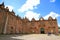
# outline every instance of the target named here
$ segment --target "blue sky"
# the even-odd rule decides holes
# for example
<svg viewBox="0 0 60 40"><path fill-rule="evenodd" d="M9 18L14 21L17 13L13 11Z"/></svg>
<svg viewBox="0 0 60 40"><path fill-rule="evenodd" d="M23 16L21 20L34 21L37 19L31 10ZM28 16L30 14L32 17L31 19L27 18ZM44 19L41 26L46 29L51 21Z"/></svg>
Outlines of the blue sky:
<svg viewBox="0 0 60 40"><path fill-rule="evenodd" d="M60 18L59 20L60 16L60 0L0 0L0 3L4 2L5 6L8 6L9 7L9 11L11 11L13 9L16 15L18 15L23 18L23 17L27 17L30 21L33 17L34 18L37 20L42 16L45 20L46 19L50 16L52 16L54 19L56 16L59 27L60 25Z"/></svg>

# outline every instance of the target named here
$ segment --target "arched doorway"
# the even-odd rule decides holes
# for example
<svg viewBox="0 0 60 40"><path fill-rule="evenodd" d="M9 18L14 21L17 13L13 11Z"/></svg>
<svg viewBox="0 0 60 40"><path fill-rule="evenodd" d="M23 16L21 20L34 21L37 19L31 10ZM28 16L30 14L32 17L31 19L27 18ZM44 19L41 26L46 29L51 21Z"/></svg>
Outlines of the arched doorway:
<svg viewBox="0 0 60 40"><path fill-rule="evenodd" d="M43 34L45 33L44 28L40 28L40 33Z"/></svg>

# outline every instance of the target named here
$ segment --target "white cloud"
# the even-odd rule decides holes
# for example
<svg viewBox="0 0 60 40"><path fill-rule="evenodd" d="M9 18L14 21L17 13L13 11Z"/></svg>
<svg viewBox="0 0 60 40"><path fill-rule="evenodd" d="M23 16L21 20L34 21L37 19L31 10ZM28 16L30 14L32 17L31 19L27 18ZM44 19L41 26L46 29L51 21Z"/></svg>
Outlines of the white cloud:
<svg viewBox="0 0 60 40"><path fill-rule="evenodd" d="M29 10L33 10L34 8L38 8L36 6L40 4L40 0L27 0L26 3L23 4L21 8L18 9L19 12L24 12Z"/></svg>
<svg viewBox="0 0 60 40"><path fill-rule="evenodd" d="M38 20L40 15L41 14L36 13L32 11L27 11L24 17L26 17L31 21L32 18L35 18L35 20Z"/></svg>
<svg viewBox="0 0 60 40"><path fill-rule="evenodd" d="M8 7L10 12L11 11L12 11L14 7L9 5L6 5L5 8Z"/></svg>
<svg viewBox="0 0 60 40"><path fill-rule="evenodd" d="M49 12L51 13L47 15L43 18L45 19L49 19L48 18L50 15L54 20L55 18L60 16L60 14L58 14L54 12Z"/></svg>
<svg viewBox="0 0 60 40"><path fill-rule="evenodd" d="M50 0L50 2L55 2L57 0Z"/></svg>
<svg viewBox="0 0 60 40"><path fill-rule="evenodd" d="M58 26L59 27L60 27L59 23Z"/></svg>

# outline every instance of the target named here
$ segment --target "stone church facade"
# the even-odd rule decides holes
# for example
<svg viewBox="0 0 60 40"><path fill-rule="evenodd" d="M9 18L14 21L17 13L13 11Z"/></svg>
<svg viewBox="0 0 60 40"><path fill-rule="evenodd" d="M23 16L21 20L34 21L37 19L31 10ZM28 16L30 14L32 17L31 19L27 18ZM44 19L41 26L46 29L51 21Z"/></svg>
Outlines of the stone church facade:
<svg viewBox="0 0 60 40"><path fill-rule="evenodd" d="M51 16L47 19L49 20L44 20L44 18L42 16L39 20L35 20L34 17L30 22L27 18L23 18L23 19L20 17L15 15L15 14L12 9L12 12L10 12L7 6L6 9L3 2L1 5L0 3L0 34L11 34L20 33L18 34L22 33L26 34L24 33L34 33L38 34L51 32L52 33L58 33L58 30L57 19L53 19Z"/></svg>

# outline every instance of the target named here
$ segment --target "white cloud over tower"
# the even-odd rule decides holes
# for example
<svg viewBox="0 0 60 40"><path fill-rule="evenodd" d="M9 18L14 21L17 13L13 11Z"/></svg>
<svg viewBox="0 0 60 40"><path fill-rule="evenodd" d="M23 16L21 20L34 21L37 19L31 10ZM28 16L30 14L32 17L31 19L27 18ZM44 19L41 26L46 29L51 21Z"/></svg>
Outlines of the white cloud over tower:
<svg viewBox="0 0 60 40"><path fill-rule="evenodd" d="M51 12L45 16L44 19L46 19L50 16L54 19L58 17L60 17L60 14L58 14L54 12Z"/></svg>
<svg viewBox="0 0 60 40"><path fill-rule="evenodd" d="M33 12L33 10L37 8L37 7L40 3L40 0L26 0L26 2L17 10L20 12L25 13L24 17L26 17L30 20L33 18L35 18L37 21L38 19L40 15L41 14L36 13L38 12ZM32 10L32 11L31 12L31 10Z"/></svg>
<svg viewBox="0 0 60 40"><path fill-rule="evenodd" d="M26 2L21 6L22 7L18 9L19 12L23 12L31 10L33 10L34 8L38 8L36 7L40 4L40 0L26 0Z"/></svg>
<svg viewBox="0 0 60 40"><path fill-rule="evenodd" d="M9 11L11 11L15 8L14 7L10 5L6 5L5 8L8 7Z"/></svg>
<svg viewBox="0 0 60 40"><path fill-rule="evenodd" d="M30 20L32 20L32 18L35 18L35 20L39 20L40 12L39 14L32 11L28 11L27 13L26 11L25 17L26 17Z"/></svg>

